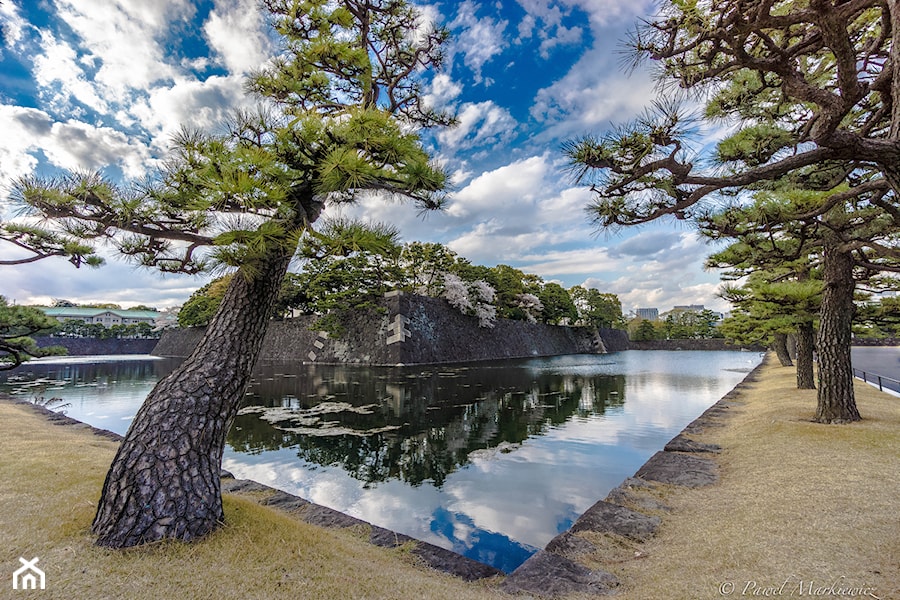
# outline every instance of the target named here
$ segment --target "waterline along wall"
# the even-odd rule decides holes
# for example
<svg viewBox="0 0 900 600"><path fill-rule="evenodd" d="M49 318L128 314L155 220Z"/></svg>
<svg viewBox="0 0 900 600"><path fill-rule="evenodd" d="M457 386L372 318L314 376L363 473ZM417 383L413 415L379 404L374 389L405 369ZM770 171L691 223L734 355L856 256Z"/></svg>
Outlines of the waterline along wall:
<svg viewBox="0 0 900 600"><path fill-rule="evenodd" d="M629 348L627 333L618 330L555 326L499 319L493 328L482 328L475 317L461 314L442 299L395 293L384 298L381 308L350 313L343 319L344 333L336 338L310 329L316 317L304 317L271 323L259 358L267 360L383 365L448 363L584 353L601 353L625 350ZM160 356L185 357L195 347L203 333L203 328L167 330L152 353Z"/></svg>

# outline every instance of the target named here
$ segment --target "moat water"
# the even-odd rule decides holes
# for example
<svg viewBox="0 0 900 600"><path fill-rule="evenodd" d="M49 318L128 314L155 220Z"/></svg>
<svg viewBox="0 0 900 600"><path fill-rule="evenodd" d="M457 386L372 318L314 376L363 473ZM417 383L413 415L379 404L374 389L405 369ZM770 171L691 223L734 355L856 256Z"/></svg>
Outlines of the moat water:
<svg viewBox="0 0 900 600"><path fill-rule="evenodd" d="M681 429L740 382L762 357L748 352L632 351L603 355L581 355L472 364L405 367L366 367L261 363L228 439L222 466L237 477L256 480L375 524L440 546L509 572L574 522L579 515L635 471ZM170 359L118 356L41 359L0 375L0 391L26 398L60 398L55 407L76 419L123 434L154 383L179 363Z"/></svg>

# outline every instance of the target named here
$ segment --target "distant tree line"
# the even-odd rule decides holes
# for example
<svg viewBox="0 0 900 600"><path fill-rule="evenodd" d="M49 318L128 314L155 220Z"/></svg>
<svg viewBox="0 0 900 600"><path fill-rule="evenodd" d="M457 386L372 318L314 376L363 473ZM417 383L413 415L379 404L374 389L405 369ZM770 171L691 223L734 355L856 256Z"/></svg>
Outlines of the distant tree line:
<svg viewBox="0 0 900 600"><path fill-rule="evenodd" d="M45 333L53 336L60 337L94 338L103 339L141 339L158 338L160 334L150 323L144 322L129 324L115 324L108 327L100 323L88 323L79 319L68 319L61 323L58 323Z"/></svg>
<svg viewBox="0 0 900 600"><path fill-rule="evenodd" d="M492 267L473 264L442 244L415 242L401 244L393 227L338 220L328 222L317 231L308 235L300 245L301 267L299 271L288 273L283 280L276 305L275 318L280 319L297 314L320 316L314 326L339 335L341 312L377 307L384 294L394 290L445 299L460 312L477 317L481 326L492 327L497 317L556 325L623 328L625 324L620 301L616 295L578 286L567 289L555 282L546 282L540 277L503 264ZM181 308L177 322L183 327L207 325L218 308L233 275L225 275L198 289Z"/></svg>

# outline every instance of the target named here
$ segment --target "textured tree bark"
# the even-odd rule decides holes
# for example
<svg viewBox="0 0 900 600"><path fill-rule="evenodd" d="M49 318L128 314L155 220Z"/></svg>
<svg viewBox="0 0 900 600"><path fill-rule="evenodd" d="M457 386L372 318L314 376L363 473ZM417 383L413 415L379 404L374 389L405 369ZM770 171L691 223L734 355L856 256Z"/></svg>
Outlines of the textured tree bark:
<svg viewBox="0 0 900 600"><path fill-rule="evenodd" d="M801 323L798 329L796 337L797 343L797 385L798 389L815 389L814 366L815 336L815 332L812 322Z"/></svg>
<svg viewBox="0 0 900 600"><path fill-rule="evenodd" d="M787 347L787 334L781 333L775 333L772 345L780 362L781 366L787 367L794 366Z"/></svg>
<svg viewBox="0 0 900 600"><path fill-rule="evenodd" d="M853 385L851 353L852 320L855 308L853 301L854 287L852 256L838 248L837 243L826 243L824 255L824 287L817 344L819 363L819 381L817 410L814 420L821 423L843 423L862 419L856 407Z"/></svg>
<svg viewBox="0 0 900 600"><path fill-rule="evenodd" d="M238 409L260 350L280 287L293 253L280 250L250 268L242 267L232 280L221 306L200 343L189 358L178 368L156 385L138 412L108 472L92 528L99 546L128 547L169 538L191 540L209 533L223 521L220 473L225 437Z"/></svg>

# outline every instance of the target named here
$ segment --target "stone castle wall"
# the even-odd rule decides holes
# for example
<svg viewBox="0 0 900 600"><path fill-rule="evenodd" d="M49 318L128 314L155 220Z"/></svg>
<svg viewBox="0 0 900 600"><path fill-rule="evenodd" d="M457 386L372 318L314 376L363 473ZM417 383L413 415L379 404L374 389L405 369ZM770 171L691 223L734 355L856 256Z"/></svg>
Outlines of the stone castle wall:
<svg viewBox="0 0 900 600"><path fill-rule="evenodd" d="M33 338L39 347L62 346L67 349L68 355L75 356L102 355L138 354L150 354L157 344L158 339L110 339L88 338L76 338L42 336Z"/></svg>
<svg viewBox="0 0 900 600"><path fill-rule="evenodd" d="M629 340L624 331L557 326L498 319L493 328L482 328L475 317L464 315L451 307L445 300L414 295L392 294L383 300L381 310L367 310L351 313L342 322L346 332L336 338L310 329L316 317L304 317L272 322L261 350L260 359L331 363L379 364L383 365L448 363L626 350ZM153 353L162 356L186 357L202 337L202 327L166 331Z"/></svg>

